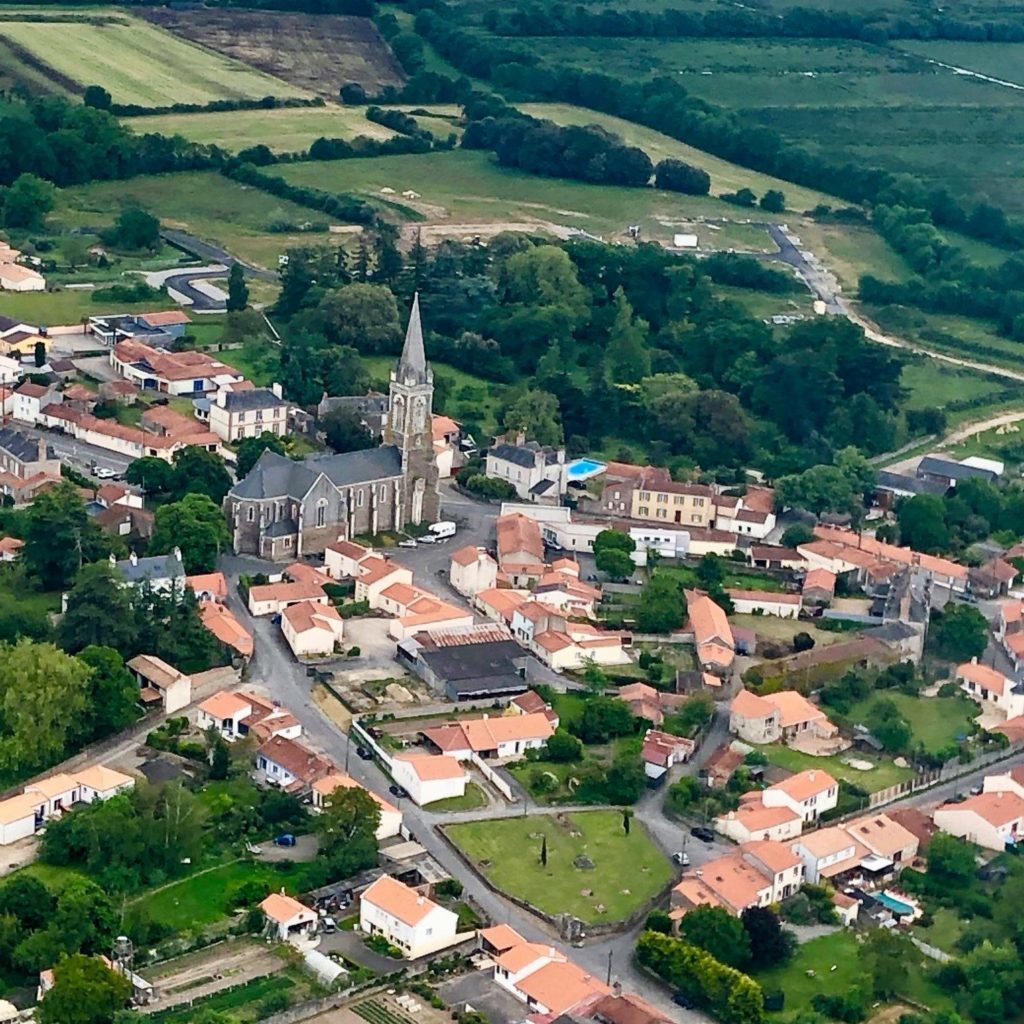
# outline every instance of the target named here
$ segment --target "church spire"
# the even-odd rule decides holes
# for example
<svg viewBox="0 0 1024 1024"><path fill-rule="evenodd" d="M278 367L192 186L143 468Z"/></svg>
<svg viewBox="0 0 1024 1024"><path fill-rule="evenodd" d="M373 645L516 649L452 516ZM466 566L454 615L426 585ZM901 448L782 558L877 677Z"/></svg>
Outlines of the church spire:
<svg viewBox="0 0 1024 1024"><path fill-rule="evenodd" d="M414 296L402 353L397 368L398 380L422 382L427 379L427 369L422 328L419 307L418 291Z"/></svg>

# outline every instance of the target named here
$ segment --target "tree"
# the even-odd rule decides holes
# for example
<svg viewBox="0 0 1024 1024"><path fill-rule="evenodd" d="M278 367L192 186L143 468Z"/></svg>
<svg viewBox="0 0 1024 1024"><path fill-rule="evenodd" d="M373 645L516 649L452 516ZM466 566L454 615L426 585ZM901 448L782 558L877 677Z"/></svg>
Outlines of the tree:
<svg viewBox="0 0 1024 1024"><path fill-rule="evenodd" d="M54 985L36 1009L36 1018L40 1024L112 1024L116 1014L125 1007L132 994L132 984L124 975L111 969L101 959L76 953L54 966Z"/></svg>
<svg viewBox="0 0 1024 1024"><path fill-rule="evenodd" d="M780 213L785 211L785 197L783 192L773 189L769 189L762 197L759 204L761 208L769 212L773 212Z"/></svg>
<svg viewBox="0 0 1024 1024"><path fill-rule="evenodd" d="M174 486L174 469L171 464L162 459L155 457L145 457L132 461L128 466L125 473L125 479L128 483L142 487L147 494L159 495L169 493Z"/></svg>
<svg viewBox="0 0 1024 1024"><path fill-rule="evenodd" d="M34 364L37 369L43 367L47 360L46 343L41 341L35 343L34 347L33 360Z"/></svg>
<svg viewBox="0 0 1024 1024"><path fill-rule="evenodd" d="M636 548L635 542L628 532L612 529L606 529L598 533L594 540L592 549L595 556L599 556L607 550L618 550L628 554L634 552Z"/></svg>
<svg viewBox="0 0 1024 1024"><path fill-rule="evenodd" d="M38 577L46 590L55 590L68 586L82 565L106 556L111 551L111 541L87 511L80 495L72 483L64 482L39 494L25 515L24 545L20 558L30 573Z"/></svg>
<svg viewBox="0 0 1024 1024"><path fill-rule="evenodd" d="M814 529L805 523L796 523L786 529L782 535L781 543L784 547L793 548L812 542L815 538Z"/></svg>
<svg viewBox="0 0 1024 1024"><path fill-rule="evenodd" d="M113 734L125 728L138 718L138 685L118 651L109 646L89 645L77 656L90 670L86 695L86 708L81 724L83 742L88 743Z"/></svg>
<svg viewBox="0 0 1024 1024"><path fill-rule="evenodd" d="M336 453L365 450L374 447L374 438L356 415L344 409L337 409L328 413L319 421L319 425L324 432L327 443Z"/></svg>
<svg viewBox="0 0 1024 1024"><path fill-rule="evenodd" d="M940 657L953 662L960 663L983 656L988 640L988 624L983 614L976 608L967 604L951 602L943 611L933 611L927 639L934 652Z"/></svg>
<svg viewBox="0 0 1024 1024"><path fill-rule="evenodd" d="M915 953L908 937L886 928L877 928L869 931L857 955L867 969L872 980L873 994L877 999L889 1000L904 988L906 977L906 963Z"/></svg>
<svg viewBox="0 0 1024 1024"><path fill-rule="evenodd" d="M722 586L726 577L726 571L719 556L709 552L701 558L696 568L696 575L699 583L707 590L713 590Z"/></svg>
<svg viewBox="0 0 1024 1024"><path fill-rule="evenodd" d="M629 554L620 549L610 548L600 551L595 560L597 569L614 578L628 578L633 573L635 566L633 561Z"/></svg>
<svg viewBox="0 0 1024 1024"><path fill-rule="evenodd" d="M871 732L883 745L887 751L898 753L907 751L913 739L913 734L909 724L900 713L896 704L890 698L882 698L874 701L869 708L866 717L866 723Z"/></svg>
<svg viewBox="0 0 1024 1024"><path fill-rule="evenodd" d="M792 647L795 652L800 652L810 650L815 646L815 640L807 631L802 631L795 634L792 639Z"/></svg>
<svg viewBox="0 0 1024 1024"><path fill-rule="evenodd" d="M582 744L579 739L563 729L559 729L546 741L545 758L556 763L575 763L581 759L583 750Z"/></svg>
<svg viewBox="0 0 1024 1024"><path fill-rule="evenodd" d="M317 319L328 342L333 345L350 346L364 353L390 352L395 350L401 338L400 316L395 298L389 288L383 285L356 282L328 291L320 301L317 311Z"/></svg>
<svg viewBox="0 0 1024 1024"><path fill-rule="evenodd" d="M622 817L622 823L624 834L629 837L631 825L631 811L627 808L623 808Z"/></svg>
<svg viewBox="0 0 1024 1024"><path fill-rule="evenodd" d="M31 229L41 227L47 214L53 209L56 199L56 190L52 184L31 173L23 173L18 176L8 188L0 190L0 198L2 205L3 225L9 228Z"/></svg>
<svg viewBox="0 0 1024 1024"><path fill-rule="evenodd" d="M710 175L702 169L676 159L664 159L655 166L655 186L660 189L669 190L691 195L707 195L711 185Z"/></svg>
<svg viewBox="0 0 1024 1024"><path fill-rule="evenodd" d="M915 550L934 553L946 550L950 541L950 534L946 521L946 509L942 498L932 494L921 494L902 501L897 508L897 513L901 542Z"/></svg>
<svg viewBox="0 0 1024 1024"><path fill-rule="evenodd" d="M223 512L205 493L193 493L174 503L161 506L156 510L154 530L148 551L153 554L168 553L176 548L180 549L186 572L191 574L212 572L215 568L220 554L230 548L230 534Z"/></svg>
<svg viewBox="0 0 1024 1024"><path fill-rule="evenodd" d="M25 931L33 931L42 927L47 923L55 908L56 903L53 895L44 883L33 876L21 873L14 873L0 888L0 914L14 916Z"/></svg>
<svg viewBox="0 0 1024 1024"><path fill-rule="evenodd" d="M244 272L241 264L236 261L231 266L228 278L228 295L226 303L226 308L229 313L243 311L249 304L249 290L245 281Z"/></svg>
<svg viewBox="0 0 1024 1024"><path fill-rule="evenodd" d="M160 247L160 223L157 217L138 207L128 207L120 211L113 226L102 234L103 239L107 244L119 249L130 251L155 250Z"/></svg>
<svg viewBox="0 0 1024 1024"><path fill-rule="evenodd" d="M584 743L603 743L615 737L631 735L635 732L636 722L629 705L620 699L605 697L594 697L586 702L582 715L574 730Z"/></svg>
<svg viewBox="0 0 1024 1024"><path fill-rule="evenodd" d="M110 93L106 89L101 86L93 84L86 87L83 93L83 105L101 110L109 110L112 104L112 98Z"/></svg>
<svg viewBox="0 0 1024 1024"><path fill-rule="evenodd" d="M20 775L55 764L67 753L69 741L80 727L80 718L86 708L86 693L90 672L86 664L51 645L24 640L0 648L0 764L9 774Z"/></svg>
<svg viewBox="0 0 1024 1024"><path fill-rule="evenodd" d="M215 453L194 445L189 445L175 453L173 457L174 474L171 492L176 501L190 494L203 494L209 497L219 508L232 483L223 459Z"/></svg>
<svg viewBox="0 0 1024 1024"><path fill-rule="evenodd" d="M645 633L667 633L682 626L686 612L686 604L682 589L677 580L667 574L655 572L643 588L637 608L636 622L638 631Z"/></svg>
<svg viewBox="0 0 1024 1024"><path fill-rule="evenodd" d="M682 938L705 950L721 962L739 969L745 969L751 958L751 941L742 921L727 911L719 907L699 906L688 912L680 922L680 934Z"/></svg>
<svg viewBox="0 0 1024 1024"><path fill-rule="evenodd" d="M538 390L528 390L520 393L506 409L503 420L505 430L510 433L520 433L541 445L556 446L562 444L563 434L558 399L551 393Z"/></svg>
<svg viewBox="0 0 1024 1024"><path fill-rule="evenodd" d="M78 572L67 596L66 609L57 631L57 637L61 647L73 654L91 646L109 647L122 652L130 649L135 631L130 593L119 573L106 559L85 566Z"/></svg>
<svg viewBox="0 0 1024 1024"><path fill-rule="evenodd" d="M329 803L316 820L316 828L320 843L319 854L330 861L332 872L336 877L345 878L376 864L378 847L376 834L380 826L380 806L369 792L358 786L348 788L340 787L331 794Z"/></svg>
<svg viewBox="0 0 1024 1024"><path fill-rule="evenodd" d="M853 508L855 500L854 490L847 476L836 466L816 465L797 475L783 476L776 481L776 498L783 507L801 508L819 515L828 512L848 512Z"/></svg>
<svg viewBox="0 0 1024 1024"><path fill-rule="evenodd" d="M605 355L605 364L612 381L616 383L637 383L650 375L651 359L646 344L649 325L642 319L634 318L633 309L621 285L616 290L613 297L614 318L610 329Z"/></svg>
<svg viewBox="0 0 1024 1024"><path fill-rule="evenodd" d="M239 480L244 479L248 474L265 450L270 450L280 455L286 455L285 447L279 436L268 431L263 431L259 436L243 438L236 447L236 475Z"/></svg>
<svg viewBox="0 0 1024 1024"><path fill-rule="evenodd" d="M766 969L786 961L792 954L795 948L795 938L792 932L782 928L778 916L769 908L753 906L743 911L741 919L750 941L750 965L756 970Z"/></svg>
<svg viewBox="0 0 1024 1024"><path fill-rule="evenodd" d="M972 847L965 840L940 831L934 835L928 850L928 863L929 875L933 875L940 884L951 889L961 888L973 879L977 870L976 855Z"/></svg>
<svg viewBox="0 0 1024 1024"><path fill-rule="evenodd" d="M371 383L371 376L357 350L351 346L338 346L325 347L320 354L320 374L323 384L323 390L333 396L361 395L366 393Z"/></svg>
<svg viewBox="0 0 1024 1024"><path fill-rule="evenodd" d="M702 466L710 467L742 465L751 455L751 426L749 418L735 395L719 390L708 390L695 393L671 393L662 395L651 402L648 408L654 426L673 452L690 456Z"/></svg>
<svg viewBox="0 0 1024 1024"><path fill-rule="evenodd" d="M231 762L229 745L218 730L213 729L214 734L210 747L210 778L214 780L224 780L228 778Z"/></svg>
<svg viewBox="0 0 1024 1024"><path fill-rule="evenodd" d="M543 867L547 866L548 857L547 842L546 834L542 834L542 843L540 853L540 862Z"/></svg>
<svg viewBox="0 0 1024 1024"><path fill-rule="evenodd" d="M714 712L714 702L710 695L705 693L698 693L686 700L675 714L669 717L666 722L676 734L686 736L693 736L707 725L712 719Z"/></svg>
<svg viewBox="0 0 1024 1024"><path fill-rule="evenodd" d="M72 269L87 264L89 260L89 243L83 235L77 234L69 234L62 237L59 244L61 255L66 265Z"/></svg>

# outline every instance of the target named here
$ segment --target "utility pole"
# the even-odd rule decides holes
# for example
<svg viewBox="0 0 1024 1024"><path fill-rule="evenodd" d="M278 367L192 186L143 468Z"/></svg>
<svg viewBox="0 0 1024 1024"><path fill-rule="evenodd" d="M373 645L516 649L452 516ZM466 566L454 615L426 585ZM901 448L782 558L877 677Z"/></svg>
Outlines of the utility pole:
<svg viewBox="0 0 1024 1024"><path fill-rule="evenodd" d="M610 988L612 977L612 972L613 950L609 949L608 954L608 961L606 983Z"/></svg>

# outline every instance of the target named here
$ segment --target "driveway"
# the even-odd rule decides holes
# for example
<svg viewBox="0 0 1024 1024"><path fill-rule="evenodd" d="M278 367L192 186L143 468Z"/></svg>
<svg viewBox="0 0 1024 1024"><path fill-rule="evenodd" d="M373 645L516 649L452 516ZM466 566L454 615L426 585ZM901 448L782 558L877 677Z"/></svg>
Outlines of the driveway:
<svg viewBox="0 0 1024 1024"><path fill-rule="evenodd" d="M390 974L400 967L402 962L379 954L365 946L361 932L339 930L333 934L323 935L316 949L323 954L339 953L345 958L383 975Z"/></svg>
<svg viewBox="0 0 1024 1024"><path fill-rule="evenodd" d="M282 846L270 841L258 844L258 856L261 861L273 863L285 861L302 862L309 862L315 859L319 848L318 837L312 834L295 836L296 841L294 846Z"/></svg>
<svg viewBox="0 0 1024 1024"><path fill-rule="evenodd" d="M439 994L453 1009L461 1011L471 1008L483 1014L493 1022L521 1020L528 1011L523 1003L495 983L489 972L477 971L443 982L438 988Z"/></svg>

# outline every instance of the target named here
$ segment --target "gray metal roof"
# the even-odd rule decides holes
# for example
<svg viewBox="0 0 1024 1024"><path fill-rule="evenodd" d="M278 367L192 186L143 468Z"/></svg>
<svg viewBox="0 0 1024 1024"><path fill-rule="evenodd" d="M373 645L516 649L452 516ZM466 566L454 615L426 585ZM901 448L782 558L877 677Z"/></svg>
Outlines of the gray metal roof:
<svg viewBox="0 0 1024 1024"><path fill-rule="evenodd" d="M0 432L0 448L7 452L12 456L22 462L29 462L39 460L39 444L37 440L13 428L2 428ZM52 446L47 444L45 448L47 458L52 459L57 458Z"/></svg>
<svg viewBox="0 0 1024 1024"><path fill-rule="evenodd" d="M522 446L518 446L505 443L500 443L490 449L489 454L497 459L527 468L533 468L535 464L535 455L539 448L533 443Z"/></svg>
<svg viewBox="0 0 1024 1024"><path fill-rule="evenodd" d="M147 579L153 580L164 579L179 579L185 576L184 568L180 559L174 553L163 555L140 558L134 563L129 559L118 561L116 566L128 583L142 582Z"/></svg>
<svg viewBox="0 0 1024 1024"><path fill-rule="evenodd" d="M264 535L271 538L291 536L296 534L298 529L297 522L291 519L286 520L279 520L272 523L265 529Z"/></svg>
<svg viewBox="0 0 1024 1024"><path fill-rule="evenodd" d="M305 496L320 474L324 474L337 488L401 476L401 452L395 446L383 446L377 448L341 454L315 455L297 462L267 449L246 477L231 489L230 494L236 498L261 499L288 497L299 499Z"/></svg>
<svg viewBox="0 0 1024 1024"><path fill-rule="evenodd" d="M900 492L914 495L921 494L936 494L941 496L948 489L946 485L939 481L917 479L917 478L887 471L877 471L876 476L876 488L900 493Z"/></svg>
<svg viewBox="0 0 1024 1024"><path fill-rule="evenodd" d="M992 482L996 481L999 477L993 471L977 467L969 466L947 459L935 456L925 456L919 464L917 472L937 476L942 476L952 480L972 478L978 478Z"/></svg>
<svg viewBox="0 0 1024 1024"><path fill-rule="evenodd" d="M225 408L229 411L244 411L284 407L287 403L282 399L277 397L272 390L264 388L252 389L253 390L227 392L225 396Z"/></svg>

